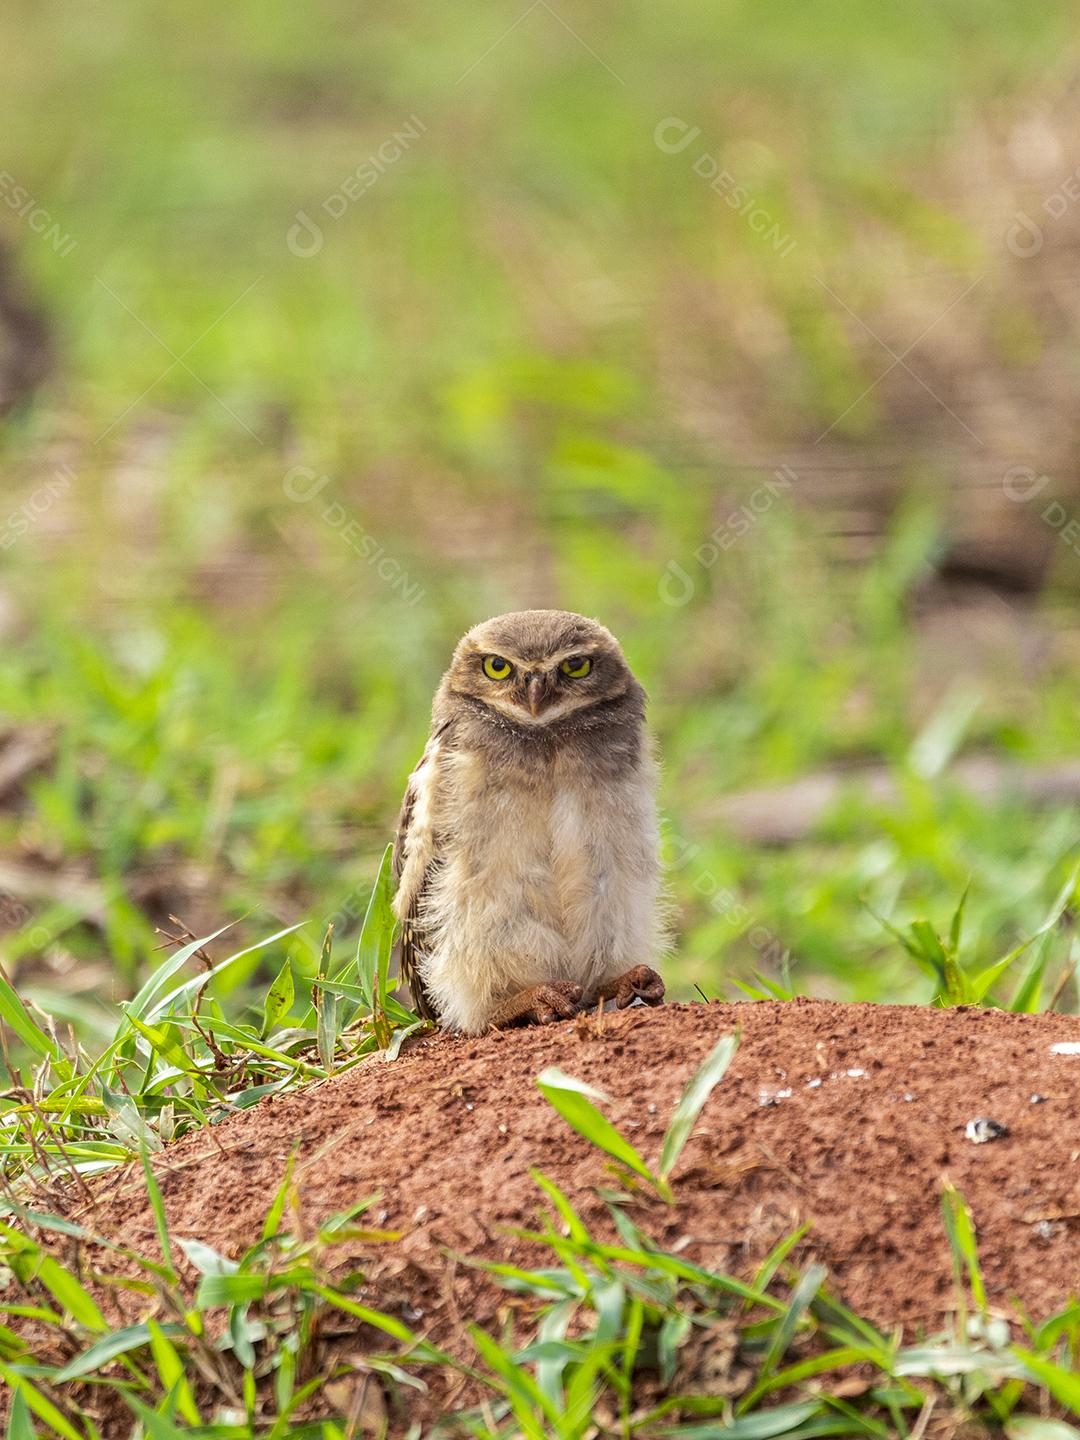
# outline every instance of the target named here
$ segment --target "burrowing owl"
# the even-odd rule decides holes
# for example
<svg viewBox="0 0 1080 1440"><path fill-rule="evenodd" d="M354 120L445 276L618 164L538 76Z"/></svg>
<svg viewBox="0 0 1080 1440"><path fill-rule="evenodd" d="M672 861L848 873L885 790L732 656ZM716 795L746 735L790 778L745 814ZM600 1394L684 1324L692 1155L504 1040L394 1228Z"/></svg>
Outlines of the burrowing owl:
<svg viewBox="0 0 1080 1440"><path fill-rule="evenodd" d="M400 965L420 1012L452 1030L478 1034L493 1026L570 1017L581 1004L611 999L623 1007L637 997L655 1005L663 998L664 984L655 969L664 946L655 800L655 767L644 725L645 696L613 635L599 623L565 611L533 610L498 616L475 627L462 638L434 699L431 737L406 789L395 849L395 911L402 924Z"/></svg>

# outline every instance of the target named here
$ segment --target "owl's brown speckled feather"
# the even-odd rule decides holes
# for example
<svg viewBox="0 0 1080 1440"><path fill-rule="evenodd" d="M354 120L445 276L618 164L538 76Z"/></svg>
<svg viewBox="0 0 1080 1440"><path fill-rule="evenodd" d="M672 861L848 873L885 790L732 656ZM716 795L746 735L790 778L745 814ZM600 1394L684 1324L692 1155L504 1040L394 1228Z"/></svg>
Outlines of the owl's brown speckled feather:
<svg viewBox="0 0 1080 1440"><path fill-rule="evenodd" d="M417 926L418 909L423 899L427 876L427 871L412 896L407 913L399 915L401 927L398 949L398 961L401 978L409 987L416 1010L424 1019L435 1020L436 1016L421 979L419 970L422 954ZM429 743L409 782L403 799L392 857L392 874L399 891L405 860L405 847L417 799L416 777L420 776L428 763L433 743L437 738L437 731ZM429 870L439 862L433 860Z"/></svg>

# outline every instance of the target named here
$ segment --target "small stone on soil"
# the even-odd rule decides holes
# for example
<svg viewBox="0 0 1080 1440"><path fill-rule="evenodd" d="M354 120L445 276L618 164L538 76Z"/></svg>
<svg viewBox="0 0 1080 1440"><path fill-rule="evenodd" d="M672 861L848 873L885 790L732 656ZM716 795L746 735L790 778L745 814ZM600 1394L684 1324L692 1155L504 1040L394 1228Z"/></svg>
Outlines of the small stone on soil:
<svg viewBox="0 0 1080 1440"><path fill-rule="evenodd" d="M773 1092L763 1089L759 1090L759 1106L773 1106L778 1105L781 1100L790 1098L793 1093L792 1088L780 1088Z"/></svg>
<svg viewBox="0 0 1080 1440"><path fill-rule="evenodd" d="M975 1144L987 1143L1007 1136L1009 1132L1007 1126L988 1117L978 1117L969 1121L965 1128L965 1137Z"/></svg>

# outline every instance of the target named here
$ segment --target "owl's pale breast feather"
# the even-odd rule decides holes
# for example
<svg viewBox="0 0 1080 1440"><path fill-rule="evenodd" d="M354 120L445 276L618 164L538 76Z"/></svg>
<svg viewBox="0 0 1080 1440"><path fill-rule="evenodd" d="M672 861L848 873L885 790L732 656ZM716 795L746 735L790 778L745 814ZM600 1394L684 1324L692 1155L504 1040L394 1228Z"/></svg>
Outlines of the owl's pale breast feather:
<svg viewBox="0 0 1080 1440"><path fill-rule="evenodd" d="M530 765L491 764L491 755L434 737L409 784L407 832L402 843L395 909L403 921L412 916L418 935L416 969L437 1015L449 1029L483 1030L493 1009L505 996L549 979L577 980L587 991L633 965L655 963L664 945L658 892L657 839L652 762L647 756L599 779L589 754L571 749L538 750Z"/></svg>

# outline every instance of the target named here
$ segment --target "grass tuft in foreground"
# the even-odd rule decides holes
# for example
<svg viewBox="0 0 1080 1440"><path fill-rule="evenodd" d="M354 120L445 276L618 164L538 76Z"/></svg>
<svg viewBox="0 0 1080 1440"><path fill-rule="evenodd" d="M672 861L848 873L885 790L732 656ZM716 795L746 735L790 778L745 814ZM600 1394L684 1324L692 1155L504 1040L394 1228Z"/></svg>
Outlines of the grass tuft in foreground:
<svg viewBox="0 0 1080 1440"><path fill-rule="evenodd" d="M606 1097L559 1071L544 1071L537 1084L563 1118L596 1147L616 1185L599 1188L604 1224L588 1224L569 1196L539 1170L533 1172L547 1206L538 1228L514 1233L535 1248L537 1268L464 1258L514 1294L522 1334L467 1323L465 1336L444 1349L399 1316L368 1304L367 1269L401 1237L367 1222L375 1196L315 1224L305 1214L291 1159L255 1243L235 1260L169 1227L148 1144L132 1136L120 1148L137 1150L157 1230L158 1256L123 1249L79 1221L36 1208L18 1194L32 1184L35 1162L53 1170L57 1155L25 1160L22 1181L8 1188L0 1231L0 1372L9 1393L8 1440L49 1434L77 1440L121 1436L347 1440L362 1433L408 1430L416 1402L431 1416L437 1397L464 1392L471 1407L443 1417L434 1428L489 1440L582 1440L594 1436L751 1440L755 1437L869 1436L1004 1433L1009 1440L1075 1440L1080 1409L1080 1301L1037 1324L1019 1315L1012 1324L989 1306L978 1258L974 1222L959 1192L946 1186L941 1203L957 1281L957 1318L951 1331L907 1346L854 1313L832 1291L805 1227L785 1237L748 1277L724 1274L661 1247L649 1235L651 1217L663 1221L679 1203L677 1163L698 1116L736 1054L737 1035L722 1038L684 1086L654 1163L629 1142L597 1107ZM124 1098L136 1120L145 1092ZM369 983L364 968L341 986ZM107 1155L74 1164L100 1168ZM318 1048L317 1021L306 1043Z"/></svg>
<svg viewBox="0 0 1080 1440"><path fill-rule="evenodd" d="M0 1175L21 1194L59 1195L105 1169L155 1151L189 1131L210 1125L275 1093L327 1077L379 1049L394 1059L404 1039L426 1025L395 998L389 974L394 928L388 848L373 889L354 958L334 970L331 960L331 933L327 931L307 1001L299 994L289 958L277 971L260 1008L230 1019L216 997L216 987L234 966L280 942L300 927L284 929L213 964L205 947L225 932L191 939L160 965L131 1000L122 1004L112 1037L93 1061L73 1036L66 1045L52 1020L22 1000L0 970L0 1022L14 1039L17 1058L5 1048L11 1086L0 1098ZM179 978L192 962L202 967L193 977Z"/></svg>

